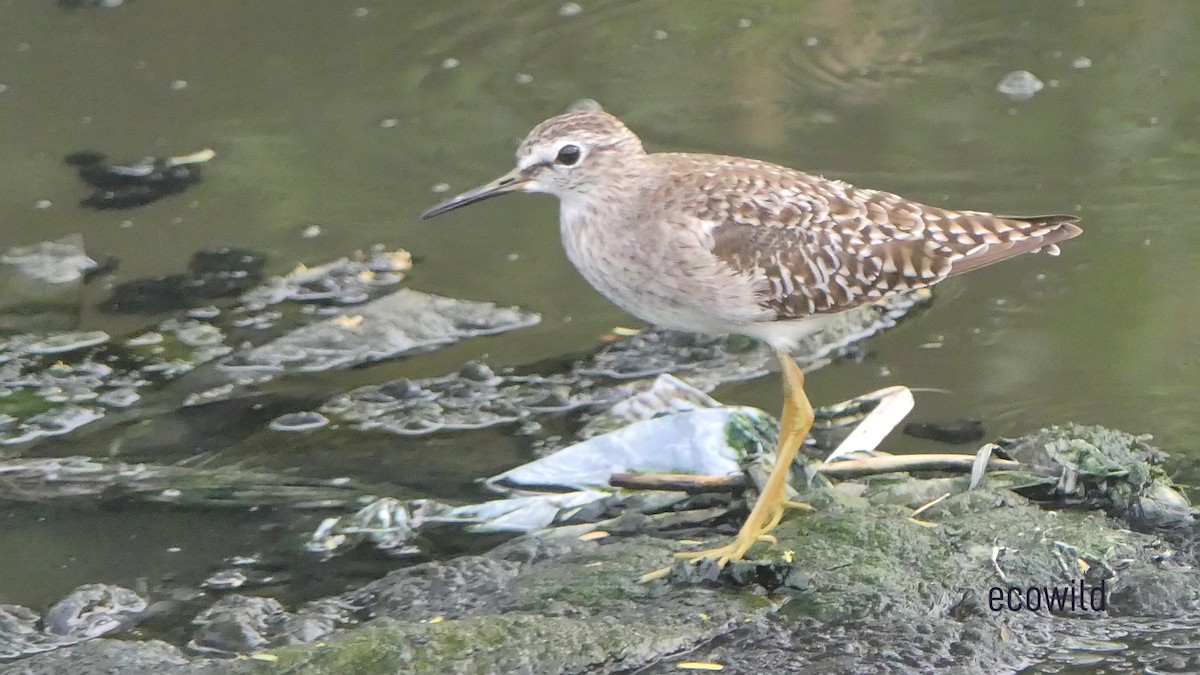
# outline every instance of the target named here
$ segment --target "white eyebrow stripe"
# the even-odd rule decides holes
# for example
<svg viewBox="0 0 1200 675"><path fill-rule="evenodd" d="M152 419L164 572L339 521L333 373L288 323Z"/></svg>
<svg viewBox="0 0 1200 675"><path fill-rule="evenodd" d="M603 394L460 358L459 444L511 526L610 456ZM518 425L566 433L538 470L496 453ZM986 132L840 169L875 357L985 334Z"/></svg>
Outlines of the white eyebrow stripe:
<svg viewBox="0 0 1200 675"><path fill-rule="evenodd" d="M558 148L541 147L535 149L535 151L524 157L518 157L517 161L517 165L520 170L526 170L534 166L542 164L551 164L558 151Z"/></svg>

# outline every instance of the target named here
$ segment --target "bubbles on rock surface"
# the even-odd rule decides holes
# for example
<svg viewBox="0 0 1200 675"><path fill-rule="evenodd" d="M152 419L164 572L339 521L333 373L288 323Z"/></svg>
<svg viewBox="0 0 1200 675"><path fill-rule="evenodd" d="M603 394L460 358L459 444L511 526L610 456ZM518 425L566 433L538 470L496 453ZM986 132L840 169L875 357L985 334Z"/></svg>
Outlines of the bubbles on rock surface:
<svg viewBox="0 0 1200 675"><path fill-rule="evenodd" d="M468 363L456 373L425 379L401 379L357 388L329 399L319 410L333 419L363 430L378 430L405 436L426 435L442 431L475 429L528 422L531 416L560 414L571 411L602 409L649 390L647 396L629 404L631 420L669 399L677 406L683 398L702 408L706 403L702 394L722 383L751 379L767 373L774 359L764 347L745 338L709 338L662 330L650 330L608 346L587 359L547 373L494 370L481 363ZM844 313L824 330L801 343L793 353L803 366L826 362L859 340L891 326L910 309L930 298L928 291L916 291ZM680 397L678 391L651 378L674 372L686 382L679 385L699 394ZM655 394L654 386L666 387Z"/></svg>
<svg viewBox="0 0 1200 675"><path fill-rule="evenodd" d="M320 413L308 411L283 414L271 421L269 425L270 429L283 432L297 432L314 430L329 425L329 419Z"/></svg>
<svg viewBox="0 0 1200 675"><path fill-rule="evenodd" d="M102 344L109 340L109 335L102 331L87 331L89 332L62 333L46 337L29 344L25 348L29 354L57 354L74 351L85 348Z"/></svg>

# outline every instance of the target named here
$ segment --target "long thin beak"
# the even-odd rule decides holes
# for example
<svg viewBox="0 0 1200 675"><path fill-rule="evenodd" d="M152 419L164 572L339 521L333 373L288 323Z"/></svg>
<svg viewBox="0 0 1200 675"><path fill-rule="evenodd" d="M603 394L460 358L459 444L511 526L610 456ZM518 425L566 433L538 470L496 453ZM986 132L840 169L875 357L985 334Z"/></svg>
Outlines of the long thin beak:
<svg viewBox="0 0 1200 675"><path fill-rule="evenodd" d="M510 192L520 190L530 179L514 168L512 171L489 183L467 191L444 201L428 209L421 215L421 219L428 219L444 213L500 195Z"/></svg>

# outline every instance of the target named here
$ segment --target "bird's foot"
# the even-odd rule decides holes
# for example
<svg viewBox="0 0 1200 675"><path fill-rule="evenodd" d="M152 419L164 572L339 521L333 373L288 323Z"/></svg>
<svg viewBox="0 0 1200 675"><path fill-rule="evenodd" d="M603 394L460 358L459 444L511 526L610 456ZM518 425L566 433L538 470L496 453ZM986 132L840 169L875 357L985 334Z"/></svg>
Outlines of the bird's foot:
<svg viewBox="0 0 1200 675"><path fill-rule="evenodd" d="M759 499L751 513L731 542L723 546L697 551L680 552L675 554L675 559L693 562L708 559L715 561L719 568L723 568L730 562L743 559L747 552L757 543L764 542L774 546L778 540L770 533L779 524L787 508L809 511L815 510L810 505L786 499L786 494L772 495L765 492ZM665 577L672 568L668 566L643 575L638 581L642 583Z"/></svg>
<svg viewBox="0 0 1200 675"><path fill-rule="evenodd" d="M804 380L803 372L786 352L776 350L784 378L785 398L780 424L781 432L775 454L775 465L767 479L749 515L732 542L724 546L700 551L676 553L675 558L692 561L711 558L721 569L731 561L742 559L753 546L760 542L776 543L775 537L770 534L782 519L785 509L792 508L813 511L811 506L788 499L788 478L790 468L801 444L811 428L813 420L813 410L803 390ZM664 577L670 572L671 566L641 576L640 582L645 582Z"/></svg>

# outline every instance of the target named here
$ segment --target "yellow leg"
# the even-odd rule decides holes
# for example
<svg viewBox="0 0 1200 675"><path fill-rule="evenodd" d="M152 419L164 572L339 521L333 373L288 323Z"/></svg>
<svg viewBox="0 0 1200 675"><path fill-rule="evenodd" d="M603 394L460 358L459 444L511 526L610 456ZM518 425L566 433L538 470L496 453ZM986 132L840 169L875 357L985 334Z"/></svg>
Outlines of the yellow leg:
<svg viewBox="0 0 1200 675"><path fill-rule="evenodd" d="M753 545L761 541L775 543L774 537L769 534L781 521L786 507L810 509L807 505L787 500L787 478L794 459L811 428L814 418L812 407L804 391L804 373L787 352L775 351L782 370L785 396L774 468L749 515L732 542L724 546L706 550L676 554L677 558L691 560L706 558L713 559L722 567L731 561L741 559ZM665 568L642 576L642 582L664 576L671 568Z"/></svg>

